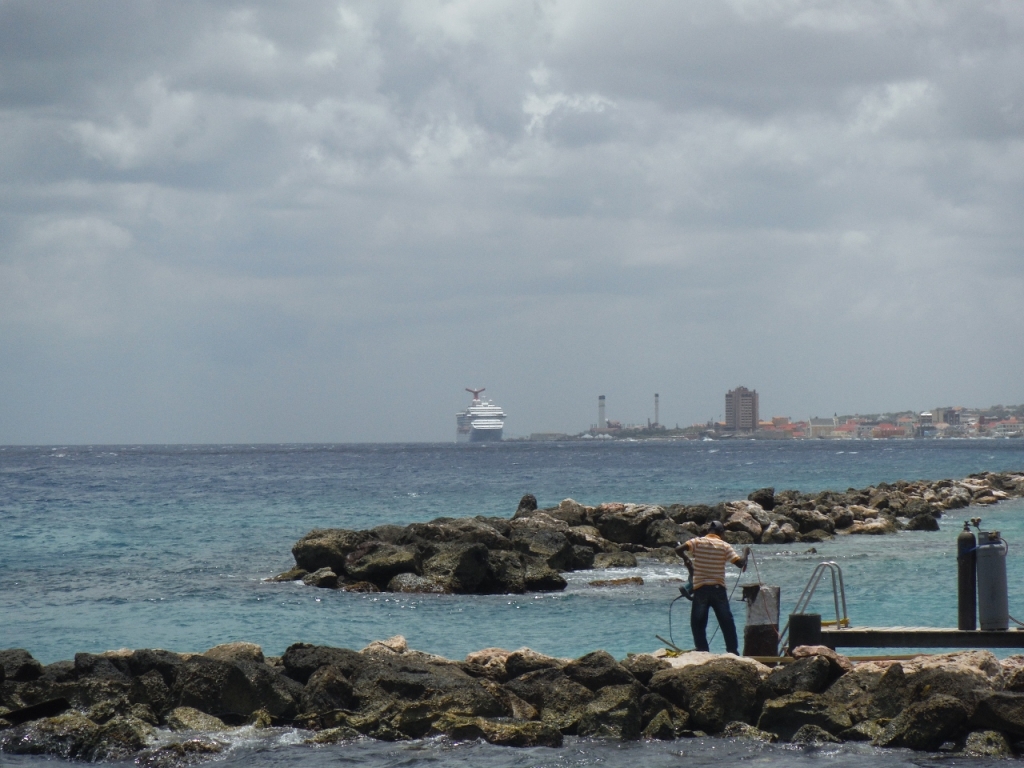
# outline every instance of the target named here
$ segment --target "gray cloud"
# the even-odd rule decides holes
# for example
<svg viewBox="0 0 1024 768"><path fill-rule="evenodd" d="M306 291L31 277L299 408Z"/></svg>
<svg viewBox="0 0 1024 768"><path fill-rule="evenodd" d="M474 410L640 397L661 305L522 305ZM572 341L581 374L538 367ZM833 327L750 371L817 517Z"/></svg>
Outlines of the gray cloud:
<svg viewBox="0 0 1024 768"><path fill-rule="evenodd" d="M685 424L720 414L723 390L741 384L759 388L764 412L793 415L1022 401L1021 322L1024 161L1024 12L1004 3L664 3L568 2L74 3L3 0L0 11L0 442L448 440L465 385L484 386L509 411L508 432L583 429L594 420L594 396L608 394L610 415L631 422L651 417L653 391L662 394L662 421Z"/></svg>

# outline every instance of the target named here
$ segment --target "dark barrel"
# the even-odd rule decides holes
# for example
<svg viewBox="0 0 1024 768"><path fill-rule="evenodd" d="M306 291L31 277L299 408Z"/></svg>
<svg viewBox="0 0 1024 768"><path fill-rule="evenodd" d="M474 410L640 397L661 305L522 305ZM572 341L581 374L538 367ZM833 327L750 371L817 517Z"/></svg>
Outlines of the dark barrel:
<svg viewBox="0 0 1024 768"><path fill-rule="evenodd" d="M968 522L964 522L964 528L958 536L957 541L958 589L958 630L973 631L977 628L977 579L976 556L976 538L970 530Z"/></svg>
<svg viewBox="0 0 1024 768"><path fill-rule="evenodd" d="M821 614L789 614L789 647L794 648L800 646L822 645L821 624Z"/></svg>

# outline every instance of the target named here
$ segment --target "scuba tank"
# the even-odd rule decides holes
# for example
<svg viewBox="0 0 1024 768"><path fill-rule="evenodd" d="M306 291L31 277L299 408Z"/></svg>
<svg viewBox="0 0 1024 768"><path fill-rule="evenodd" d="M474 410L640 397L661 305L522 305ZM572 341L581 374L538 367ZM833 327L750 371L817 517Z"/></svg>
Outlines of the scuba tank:
<svg viewBox="0 0 1024 768"><path fill-rule="evenodd" d="M970 530L970 523L965 520L963 531L958 535L957 542L958 599L958 630L974 631L977 627L977 590L976 567L976 538Z"/></svg>
<svg viewBox="0 0 1024 768"><path fill-rule="evenodd" d="M977 585L980 630L1001 631L1007 630L1009 626L1007 578L1006 571L1006 557L1008 550L1008 545L998 531L979 531L976 553L977 557Z"/></svg>

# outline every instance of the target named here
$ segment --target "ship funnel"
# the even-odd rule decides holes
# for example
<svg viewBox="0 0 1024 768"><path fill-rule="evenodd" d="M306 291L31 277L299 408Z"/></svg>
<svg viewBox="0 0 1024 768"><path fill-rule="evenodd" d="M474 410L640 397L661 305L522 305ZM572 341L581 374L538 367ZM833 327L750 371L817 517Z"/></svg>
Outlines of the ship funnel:
<svg viewBox="0 0 1024 768"><path fill-rule="evenodd" d="M605 395L600 395L598 399L598 429L607 429L607 424L605 412Z"/></svg>

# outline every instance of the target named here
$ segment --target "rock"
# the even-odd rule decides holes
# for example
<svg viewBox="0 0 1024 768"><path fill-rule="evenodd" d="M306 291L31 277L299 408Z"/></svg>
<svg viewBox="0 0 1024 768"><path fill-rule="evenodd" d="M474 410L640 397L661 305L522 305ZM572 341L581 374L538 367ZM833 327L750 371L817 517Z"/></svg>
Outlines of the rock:
<svg viewBox="0 0 1024 768"><path fill-rule="evenodd" d="M762 709L757 725L759 729L775 733L784 741L791 741L799 730L806 725L813 725L821 728L832 734L838 734L854 725L848 713L828 698L814 693L803 691L766 701Z"/></svg>
<svg viewBox="0 0 1024 768"><path fill-rule="evenodd" d="M192 707L208 714L248 716L262 705L257 691L239 665L198 656L184 661L172 689L173 696L180 706Z"/></svg>
<svg viewBox="0 0 1024 768"><path fill-rule="evenodd" d="M359 731L347 726L338 726L319 731L312 737L306 740L306 744L325 745L332 745L354 740L360 737Z"/></svg>
<svg viewBox="0 0 1024 768"><path fill-rule="evenodd" d="M814 509L809 510L795 509L788 515L798 524L798 531L802 536L818 530L831 534L835 532L835 525L832 519L828 516Z"/></svg>
<svg viewBox="0 0 1024 768"><path fill-rule="evenodd" d="M343 673L347 675L364 661L357 651L326 646L315 646L303 643L297 643L287 648L282 658L282 665L287 675L294 680L304 685L308 682L313 673L322 667L332 665L337 666Z"/></svg>
<svg viewBox="0 0 1024 768"><path fill-rule="evenodd" d="M695 533L688 528L669 519L659 519L651 522L647 527L643 544L649 548L670 547L675 547L694 537Z"/></svg>
<svg viewBox="0 0 1024 768"><path fill-rule="evenodd" d="M160 674L154 669L142 675L134 678L131 685L130 700L138 705L148 707L157 719L162 718L173 706L171 691Z"/></svg>
<svg viewBox="0 0 1024 768"><path fill-rule="evenodd" d="M873 741L881 736L884 730L884 727L879 720L864 720L841 732L838 736L845 741Z"/></svg>
<svg viewBox="0 0 1024 768"><path fill-rule="evenodd" d="M852 535L885 535L895 533L897 529L894 523L889 518L878 518L856 522L843 532Z"/></svg>
<svg viewBox="0 0 1024 768"><path fill-rule="evenodd" d="M642 586L644 582L643 578L638 576L624 577L625 578L597 580L588 582L589 585L595 587L633 586Z"/></svg>
<svg viewBox="0 0 1024 768"><path fill-rule="evenodd" d="M353 687L340 669L335 666L329 665L317 669L310 677L304 688L301 699L301 710L305 713L324 713L334 710L351 708L354 704Z"/></svg>
<svg viewBox="0 0 1024 768"><path fill-rule="evenodd" d="M117 716L100 726L82 757L92 762L107 761L123 761L129 759L145 747L154 736L154 729L148 723L133 717L125 717Z"/></svg>
<svg viewBox="0 0 1024 768"><path fill-rule="evenodd" d="M581 504L569 498L560 502L557 508L549 513L553 518L565 522L571 526L577 526L586 524L588 520L586 508Z"/></svg>
<svg viewBox="0 0 1024 768"><path fill-rule="evenodd" d="M971 725L977 729L986 730L996 730L1009 734L1018 739L1024 738L1024 693L1004 691L996 691L982 698L977 704L971 718Z"/></svg>
<svg viewBox="0 0 1024 768"><path fill-rule="evenodd" d="M66 759L86 758L95 742L100 727L79 712L70 712L54 717L37 720L0 732L0 748L4 753L23 755L50 755Z"/></svg>
<svg viewBox="0 0 1024 768"><path fill-rule="evenodd" d="M345 559L352 552L373 538L373 534L367 531L356 531L341 529L313 529L293 546L292 551L297 567L312 573L324 567L330 568L337 575L345 572Z"/></svg>
<svg viewBox="0 0 1024 768"><path fill-rule="evenodd" d="M620 665L629 672L642 684L647 686L655 673L664 669L671 669L671 664L663 659L653 657L648 654L635 654L626 658Z"/></svg>
<svg viewBox="0 0 1024 768"><path fill-rule="evenodd" d="M323 567L302 577L303 583L308 586L333 589L337 587L338 583L338 575L328 567Z"/></svg>
<svg viewBox="0 0 1024 768"><path fill-rule="evenodd" d="M959 753L965 756L976 757L1009 758L1013 756L1013 751L1005 735L997 731L988 730L984 731L973 731L968 734L961 747Z"/></svg>
<svg viewBox="0 0 1024 768"><path fill-rule="evenodd" d="M735 721L726 725L721 734L723 737L762 742L769 743L775 743L778 739L776 734L761 730L756 727L740 721Z"/></svg>
<svg viewBox="0 0 1024 768"><path fill-rule="evenodd" d="M726 531L743 532L748 534L751 538L751 543L760 540L763 528L759 522L744 508L737 508L729 510L731 513L725 522Z"/></svg>
<svg viewBox="0 0 1024 768"><path fill-rule="evenodd" d="M40 662L34 659L29 652L23 649L9 649L0 651L0 666L3 670L4 679L9 681L26 682L38 679L42 674L43 668Z"/></svg>
<svg viewBox="0 0 1024 768"><path fill-rule="evenodd" d="M360 651L361 654L381 655L382 654L386 656L401 655L409 652L409 648L408 643L405 637L401 635L396 635L384 640L374 640Z"/></svg>
<svg viewBox="0 0 1024 768"><path fill-rule="evenodd" d="M596 525L602 536L610 541L620 544L642 544L646 538L648 525L655 520L666 518L665 511L661 507L642 505L628 504L620 511L600 514L600 506Z"/></svg>
<svg viewBox="0 0 1024 768"><path fill-rule="evenodd" d="M787 536L778 525L777 523L773 522L762 532L761 543L766 544L781 544L787 542Z"/></svg>
<svg viewBox="0 0 1024 768"><path fill-rule="evenodd" d="M136 764L142 768L179 768L209 759L210 756L223 752L225 745L211 739L197 738L179 742L174 742L142 753L136 760Z"/></svg>
<svg viewBox="0 0 1024 768"><path fill-rule="evenodd" d="M453 542L442 546L437 553L424 562L421 575L447 585L450 591L457 594L470 594L478 592L489 576L488 555L488 548L480 543Z"/></svg>
<svg viewBox="0 0 1024 768"><path fill-rule="evenodd" d="M906 747L921 751L935 751L943 742L955 738L967 723L969 715L968 707L960 700L945 694L937 694L924 701L917 701L910 704L886 726L883 732L873 743L879 746L892 747Z"/></svg>
<svg viewBox="0 0 1024 768"><path fill-rule="evenodd" d="M263 664L265 660L261 646L247 642L232 642L212 647L203 654L204 657L227 662L249 662Z"/></svg>
<svg viewBox="0 0 1024 768"><path fill-rule="evenodd" d="M530 561L525 563L524 582L525 590L543 592L564 590L568 582L554 569L542 562Z"/></svg>
<svg viewBox="0 0 1024 768"><path fill-rule="evenodd" d="M501 594L523 594L526 590L526 573L521 554L513 551L497 551L491 550L488 554L488 564L489 578L493 592Z"/></svg>
<svg viewBox="0 0 1024 768"><path fill-rule="evenodd" d="M793 658L800 659L812 657L824 657L830 664L830 683L843 674L853 671L854 665L847 657L826 646L797 646L789 651Z"/></svg>
<svg viewBox="0 0 1024 768"><path fill-rule="evenodd" d="M798 729L793 735L790 741L795 744L809 746L817 746L825 744L833 744L842 743L841 739L837 738L827 731L819 726L812 724L806 724Z"/></svg>
<svg viewBox="0 0 1024 768"><path fill-rule="evenodd" d="M855 521L854 515L849 508L840 506L835 506L830 513L836 530L846 529L853 525Z"/></svg>
<svg viewBox="0 0 1024 768"><path fill-rule="evenodd" d="M294 567L288 570L268 579L271 582L286 582L302 580L304 576L308 573L304 568Z"/></svg>
<svg viewBox="0 0 1024 768"><path fill-rule="evenodd" d="M773 699L774 698L797 692L822 693L833 680L831 664L827 658L820 656L811 656L799 659L793 663L780 665L773 670L765 682L765 686Z"/></svg>
<svg viewBox="0 0 1024 768"><path fill-rule="evenodd" d="M585 713L586 707L596 696L584 686L568 678L561 669L549 668L533 671L516 677L506 684L507 689L539 710L542 721L551 725L564 733L574 734L580 721Z"/></svg>
<svg viewBox="0 0 1024 768"><path fill-rule="evenodd" d="M538 509L538 503L536 497L532 494L525 494L521 499L518 505L514 518L517 518L527 516Z"/></svg>
<svg viewBox="0 0 1024 768"><path fill-rule="evenodd" d="M752 535L745 531L736 531L728 530L722 535L722 539L733 546L744 546L756 543L756 541Z"/></svg>
<svg viewBox="0 0 1024 768"><path fill-rule="evenodd" d="M598 569L619 568L633 568L637 567L637 561L634 554L627 552L612 552L610 553L600 553L595 556L593 567Z"/></svg>
<svg viewBox="0 0 1024 768"><path fill-rule="evenodd" d="M593 691L609 686L634 685L637 681L635 677L606 651L593 651L569 663L563 668L563 672L571 679L585 686Z"/></svg>
<svg viewBox="0 0 1024 768"><path fill-rule="evenodd" d="M634 680L624 685L609 685L600 689L595 698L588 703L577 727L577 734L582 737L608 738L623 741L638 740L641 734L641 721L638 700L639 687Z"/></svg>
<svg viewBox="0 0 1024 768"><path fill-rule="evenodd" d="M676 736L676 729L671 717L666 709L660 709L650 720L644 727L642 734L643 738L647 739L664 740L673 740Z"/></svg>
<svg viewBox="0 0 1024 768"><path fill-rule="evenodd" d="M169 713L166 719L167 726L170 730L178 732L185 731L192 731L215 732L228 730L228 726L218 718L200 711L192 707L184 706L176 708Z"/></svg>
<svg viewBox="0 0 1024 768"><path fill-rule="evenodd" d="M387 592L401 593L436 594L447 594L451 592L449 584L434 577L421 576L414 573L400 573L392 578L385 588Z"/></svg>
<svg viewBox="0 0 1024 768"><path fill-rule="evenodd" d="M345 559L344 572L354 580L371 582L382 588L398 573L417 571L417 553L414 547L383 543L378 541L368 541L348 554Z"/></svg>
<svg viewBox="0 0 1024 768"><path fill-rule="evenodd" d="M906 526L906 530L939 531L939 521L930 513L926 513L916 515L910 519Z"/></svg>
<svg viewBox="0 0 1024 768"><path fill-rule="evenodd" d="M773 510L776 505L775 498L775 489L771 487L756 490L747 496L749 500L759 505L767 511Z"/></svg>
<svg viewBox="0 0 1024 768"><path fill-rule="evenodd" d="M505 670L509 680L528 673L543 669L561 669L566 666L566 662L557 658L538 653L528 648L523 648L506 655L504 661Z"/></svg>
<svg viewBox="0 0 1024 768"><path fill-rule="evenodd" d="M446 715L435 723L435 729L453 739L462 741L480 739L496 745L515 747L561 747L563 742L562 732L546 723L517 720L497 720L480 717L463 717Z"/></svg>
<svg viewBox="0 0 1024 768"><path fill-rule="evenodd" d="M758 707L758 691L761 679L756 667L735 657L714 657L705 663L663 670L653 675L649 684L651 691L662 695L673 704L690 713L692 726L711 733L721 731L727 723L734 721L750 722L756 714Z"/></svg>
<svg viewBox="0 0 1024 768"><path fill-rule="evenodd" d="M512 544L515 549L531 559L539 561L556 570L566 570L573 559L572 545L564 533L557 530L538 528L523 528L514 530L511 537Z"/></svg>

